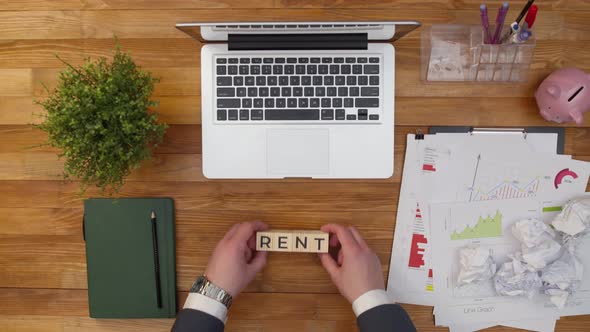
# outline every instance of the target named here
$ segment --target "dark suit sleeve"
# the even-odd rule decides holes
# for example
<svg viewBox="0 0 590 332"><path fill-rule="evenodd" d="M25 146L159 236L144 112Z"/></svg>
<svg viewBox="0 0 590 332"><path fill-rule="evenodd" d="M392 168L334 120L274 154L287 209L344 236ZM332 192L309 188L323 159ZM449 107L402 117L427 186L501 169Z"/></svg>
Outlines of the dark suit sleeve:
<svg viewBox="0 0 590 332"><path fill-rule="evenodd" d="M403 308L396 304L387 304L385 305L377 306L363 313L357 318L357 322L360 332L415 332L416 330L411 319Z"/></svg>
<svg viewBox="0 0 590 332"><path fill-rule="evenodd" d="M223 332L225 326L222 321L215 317L197 310L189 309L182 309L177 316L176 320L172 328L171 332Z"/></svg>

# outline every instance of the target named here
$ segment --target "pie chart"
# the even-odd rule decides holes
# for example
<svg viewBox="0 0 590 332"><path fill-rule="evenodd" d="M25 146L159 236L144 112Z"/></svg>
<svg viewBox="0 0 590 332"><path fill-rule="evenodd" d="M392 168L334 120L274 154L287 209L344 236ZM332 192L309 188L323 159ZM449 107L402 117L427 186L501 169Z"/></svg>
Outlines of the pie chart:
<svg viewBox="0 0 590 332"><path fill-rule="evenodd" d="M554 180L554 185L557 190L560 185L561 185L563 181L566 177L570 177L574 179L578 179L578 175L574 172L572 171L568 168L567 168L558 172Z"/></svg>

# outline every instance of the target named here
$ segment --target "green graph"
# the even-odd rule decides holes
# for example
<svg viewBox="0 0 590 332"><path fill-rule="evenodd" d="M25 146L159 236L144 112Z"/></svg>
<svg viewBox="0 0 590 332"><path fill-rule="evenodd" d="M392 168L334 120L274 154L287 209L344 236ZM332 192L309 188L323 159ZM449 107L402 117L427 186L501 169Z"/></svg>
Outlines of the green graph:
<svg viewBox="0 0 590 332"><path fill-rule="evenodd" d="M451 240L462 240L479 238L498 237L502 235L502 214L498 210L493 217L489 215L485 218L480 216L476 224L472 227L468 226L464 228L461 232L454 231L451 235Z"/></svg>

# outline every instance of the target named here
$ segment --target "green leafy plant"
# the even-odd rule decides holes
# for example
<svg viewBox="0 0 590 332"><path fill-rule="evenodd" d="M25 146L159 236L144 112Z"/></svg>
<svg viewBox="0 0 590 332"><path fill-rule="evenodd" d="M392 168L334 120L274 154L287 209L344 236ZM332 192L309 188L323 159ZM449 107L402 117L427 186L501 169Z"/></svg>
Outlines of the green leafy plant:
<svg viewBox="0 0 590 332"><path fill-rule="evenodd" d="M44 108L43 122L36 126L49 135L47 144L62 150L60 157L64 157L64 178L69 179L80 180L82 193L91 185L99 187L103 193L107 192L112 195L119 192L127 175L144 161L151 158L152 150L162 141L167 125L158 123L158 115L149 110L159 103L150 99L155 83L160 80L136 65L128 54L121 51L118 44L111 63L105 57L96 60L86 59L82 66L76 68L58 57L67 67L59 74L58 85L45 100L36 102Z"/></svg>

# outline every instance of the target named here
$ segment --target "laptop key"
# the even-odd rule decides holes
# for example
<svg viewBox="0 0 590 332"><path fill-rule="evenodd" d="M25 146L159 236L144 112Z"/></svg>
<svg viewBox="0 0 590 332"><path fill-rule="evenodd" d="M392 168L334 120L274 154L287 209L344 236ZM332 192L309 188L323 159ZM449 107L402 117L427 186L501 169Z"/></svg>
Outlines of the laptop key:
<svg viewBox="0 0 590 332"><path fill-rule="evenodd" d="M342 99L340 98L336 98L332 99L332 107L342 107Z"/></svg>
<svg viewBox="0 0 590 332"><path fill-rule="evenodd" d="M316 87L315 90L315 96L321 97L325 96L325 87Z"/></svg>
<svg viewBox="0 0 590 332"><path fill-rule="evenodd" d="M228 63L233 64L237 64L238 62L238 58L229 58L228 61Z"/></svg>
<svg viewBox="0 0 590 332"><path fill-rule="evenodd" d="M301 85L305 85L307 86L311 85L311 76L302 76L301 79Z"/></svg>
<svg viewBox="0 0 590 332"><path fill-rule="evenodd" d="M315 86L322 85L322 76L313 76L313 85Z"/></svg>
<svg viewBox="0 0 590 332"><path fill-rule="evenodd" d="M294 87L293 86L292 91L293 96L297 97L301 97L303 94L303 88L299 87Z"/></svg>
<svg viewBox="0 0 590 332"><path fill-rule="evenodd" d="M235 97L235 88L217 88L217 97Z"/></svg>
<svg viewBox="0 0 590 332"><path fill-rule="evenodd" d="M277 84L277 76L269 76L267 79L267 85L272 86L276 86Z"/></svg>
<svg viewBox="0 0 590 332"><path fill-rule="evenodd" d="M238 120L238 110L236 109L232 109L228 110L228 120L229 120L233 121Z"/></svg>
<svg viewBox="0 0 590 332"><path fill-rule="evenodd" d="M289 87L283 87L281 90L281 96L284 97L290 97L291 95L291 88Z"/></svg>
<svg viewBox="0 0 590 332"><path fill-rule="evenodd" d="M269 65L263 65L262 68L262 74L268 75L272 73L272 67Z"/></svg>
<svg viewBox="0 0 590 332"><path fill-rule="evenodd" d="M268 108L274 108L274 99L272 98L266 98L265 101L265 107Z"/></svg>
<svg viewBox="0 0 590 332"><path fill-rule="evenodd" d="M274 65L273 68L273 74L276 75L281 75L283 72L283 66L279 65Z"/></svg>
<svg viewBox="0 0 590 332"><path fill-rule="evenodd" d="M251 87L247 89L248 98L249 97L257 97L257 95L258 89L255 87Z"/></svg>
<svg viewBox="0 0 590 332"><path fill-rule="evenodd" d="M277 121L286 120L320 120L319 109L265 109L266 120L279 120Z"/></svg>
<svg viewBox="0 0 590 332"><path fill-rule="evenodd" d="M280 97L280 88L276 87L272 87L270 90L270 96L275 97Z"/></svg>
<svg viewBox="0 0 590 332"><path fill-rule="evenodd" d="M338 57L336 58L334 58L334 63L344 63L344 58Z"/></svg>
<svg viewBox="0 0 590 332"><path fill-rule="evenodd" d="M356 85L357 83L357 81L356 76L348 76L346 77L347 85L352 86Z"/></svg>
<svg viewBox="0 0 590 332"><path fill-rule="evenodd" d="M284 98L277 98L276 101L276 107L279 108L285 108L286 106L286 99Z"/></svg>
<svg viewBox="0 0 590 332"><path fill-rule="evenodd" d="M245 88L237 88L237 96L240 97L245 97L247 94L247 89Z"/></svg>
<svg viewBox="0 0 590 332"><path fill-rule="evenodd" d="M359 96L359 87L350 87L349 90L349 95L354 97L355 96Z"/></svg>
<svg viewBox="0 0 590 332"><path fill-rule="evenodd" d="M238 98L231 99L227 98L221 98L217 99L217 107L220 108L240 108L241 102L242 101Z"/></svg>
<svg viewBox="0 0 590 332"><path fill-rule="evenodd" d="M217 85L220 86L231 86L232 84L232 78L230 77L217 77Z"/></svg>
<svg viewBox="0 0 590 332"><path fill-rule="evenodd" d="M329 69L328 65L319 65L318 68L318 73L324 75L324 74L328 74L329 70Z"/></svg>
<svg viewBox="0 0 590 332"><path fill-rule="evenodd" d="M320 99L318 98L310 98L310 107L319 107L320 105Z"/></svg>
<svg viewBox="0 0 590 332"><path fill-rule="evenodd" d="M287 58L287 63L297 63L297 58Z"/></svg>
<svg viewBox="0 0 590 332"><path fill-rule="evenodd" d="M245 85L247 86L251 86L255 85L255 80L254 76L246 76L245 79Z"/></svg>
<svg viewBox="0 0 590 332"><path fill-rule="evenodd" d="M327 96L335 96L337 95L337 91L336 87L328 87L327 90Z"/></svg>
<svg viewBox="0 0 590 332"><path fill-rule="evenodd" d="M267 85L266 84L266 77L264 76L257 76L256 79L256 85L261 86Z"/></svg>
<svg viewBox="0 0 590 332"><path fill-rule="evenodd" d="M327 107L327 108L331 107L331 98L321 98L321 107Z"/></svg>
<svg viewBox="0 0 590 332"><path fill-rule="evenodd" d="M263 99L261 98L255 98L254 101L254 107L257 108L262 108L263 106Z"/></svg>
<svg viewBox="0 0 590 332"><path fill-rule="evenodd" d="M228 74L231 75L237 75L238 71L238 66L233 65L229 65L231 66L228 66Z"/></svg>
<svg viewBox="0 0 590 332"><path fill-rule="evenodd" d="M346 87L339 87L338 90L338 96L340 97L344 97L348 96L348 88Z"/></svg>
<svg viewBox="0 0 590 332"><path fill-rule="evenodd" d="M344 107L346 108L350 108L354 107L354 99L352 98L344 98Z"/></svg>
<svg viewBox="0 0 590 332"><path fill-rule="evenodd" d="M260 89L259 87L259 96L262 97L268 97L269 95L269 88L265 87L261 87Z"/></svg>
<svg viewBox="0 0 590 332"><path fill-rule="evenodd" d="M379 98L356 98L355 101L355 107L359 108L366 107L371 108L375 108L379 107Z"/></svg>
<svg viewBox="0 0 590 332"><path fill-rule="evenodd" d="M369 79L369 84L372 85L379 85L379 76L370 76Z"/></svg>
<svg viewBox="0 0 590 332"><path fill-rule="evenodd" d="M321 61L321 59L317 57L313 57L311 58L310 59L310 63L320 63Z"/></svg>
<svg viewBox="0 0 590 332"><path fill-rule="evenodd" d="M321 112L321 120L334 120L334 110L332 109L322 109Z"/></svg>
<svg viewBox="0 0 590 332"><path fill-rule="evenodd" d="M243 121L244 120L249 120L249 110L242 109L241 111L240 109L239 120Z"/></svg>
<svg viewBox="0 0 590 332"><path fill-rule="evenodd" d="M379 65L364 65L364 74L378 74L379 72Z"/></svg>
<svg viewBox="0 0 590 332"><path fill-rule="evenodd" d="M250 63L250 59L248 58L240 58L239 61L241 64L248 64Z"/></svg>
<svg viewBox="0 0 590 332"><path fill-rule="evenodd" d="M377 87L362 87L361 90L361 96L379 96L379 88Z"/></svg>
<svg viewBox="0 0 590 332"><path fill-rule="evenodd" d="M370 57L369 59L369 63L379 63L379 59L380 61L379 57Z"/></svg>
<svg viewBox="0 0 590 332"><path fill-rule="evenodd" d="M239 76L234 76L233 79L233 85L236 86L242 86L243 84L243 77Z"/></svg>
<svg viewBox="0 0 590 332"><path fill-rule="evenodd" d="M352 67L350 66L352 65L342 65L341 68L341 74L347 75L351 74Z"/></svg>
<svg viewBox="0 0 590 332"><path fill-rule="evenodd" d="M329 85L334 85L334 76L324 76L324 85L331 86Z"/></svg>
<svg viewBox="0 0 590 332"><path fill-rule="evenodd" d="M358 85L368 85L368 76L359 76L358 79Z"/></svg>
<svg viewBox="0 0 590 332"><path fill-rule="evenodd" d="M332 58L325 57L323 58L322 59L322 63L332 63Z"/></svg>
<svg viewBox="0 0 590 332"><path fill-rule="evenodd" d="M254 65L250 67L250 73L253 75L259 75L261 71L261 66L257 65Z"/></svg>
<svg viewBox="0 0 590 332"><path fill-rule="evenodd" d="M354 114L350 114L346 116L346 120L356 120L356 115Z"/></svg>
<svg viewBox="0 0 590 332"><path fill-rule="evenodd" d="M360 63L367 63L368 59L366 57L362 58L358 57L360 58L357 58L357 62Z"/></svg>
<svg viewBox="0 0 590 332"><path fill-rule="evenodd" d="M242 100L242 107L245 108L252 108L252 99L250 98L245 98L243 99Z"/></svg>
<svg viewBox="0 0 590 332"><path fill-rule="evenodd" d="M307 108L309 105L309 100L306 98L300 98L299 100L298 98L299 106L297 107L302 108Z"/></svg>
<svg viewBox="0 0 590 332"><path fill-rule="evenodd" d="M289 80L289 84L292 86L298 86L300 82L300 77L298 76L290 76Z"/></svg>
<svg viewBox="0 0 590 332"><path fill-rule="evenodd" d="M217 58L216 61L217 64L225 64L227 61L227 59L225 58Z"/></svg>
<svg viewBox="0 0 590 332"><path fill-rule="evenodd" d="M280 64L284 64L285 62L285 58L275 58L275 63Z"/></svg>
<svg viewBox="0 0 590 332"><path fill-rule="evenodd" d="M220 66L217 66L216 71L217 75L226 75L226 66L222 66L224 65Z"/></svg>
<svg viewBox="0 0 590 332"><path fill-rule="evenodd" d="M286 65L284 68L284 73L288 75L290 75L294 74L295 70L294 66L292 65Z"/></svg>
<svg viewBox="0 0 590 332"><path fill-rule="evenodd" d="M217 120L219 121L223 121L227 120L227 117L226 110L222 109L218 109L217 112Z"/></svg>
<svg viewBox="0 0 590 332"><path fill-rule="evenodd" d="M345 120L345 110L343 109L336 109L336 115L335 119L338 120Z"/></svg>
<svg viewBox="0 0 590 332"><path fill-rule="evenodd" d="M314 88L310 87L305 87L304 90L304 96L309 97L314 96Z"/></svg>
<svg viewBox="0 0 590 332"><path fill-rule="evenodd" d="M242 75L248 75L249 73L249 66L245 65L240 65L239 68L239 74Z"/></svg>
<svg viewBox="0 0 590 332"><path fill-rule="evenodd" d="M263 110L259 109L255 109L251 110L251 120L263 120Z"/></svg>
<svg viewBox="0 0 590 332"><path fill-rule="evenodd" d="M279 85L284 86L289 85L289 77L287 76L280 76L279 79Z"/></svg>
<svg viewBox="0 0 590 332"><path fill-rule="evenodd" d="M336 85L345 85L346 83L346 81L345 76L336 76Z"/></svg>
<svg viewBox="0 0 590 332"><path fill-rule="evenodd" d="M352 68L352 73L355 74L362 74L362 65L353 65Z"/></svg>
<svg viewBox="0 0 590 332"><path fill-rule="evenodd" d="M317 74L317 66L315 65L307 65L307 74L309 75L313 75Z"/></svg>
<svg viewBox="0 0 590 332"><path fill-rule="evenodd" d="M299 75L301 75L305 74L305 65L296 65L295 68L295 73Z"/></svg>
<svg viewBox="0 0 590 332"><path fill-rule="evenodd" d="M252 58L252 63L258 64L262 63L262 58Z"/></svg>
<svg viewBox="0 0 590 332"><path fill-rule="evenodd" d="M377 114L373 114L369 115L369 120L379 120L379 115Z"/></svg>
<svg viewBox="0 0 590 332"><path fill-rule="evenodd" d="M273 58L264 58L263 61L263 63L267 64L268 63L272 63L274 62Z"/></svg>
<svg viewBox="0 0 590 332"><path fill-rule="evenodd" d="M307 63L309 62L309 58L302 58L304 57L298 59L299 64L300 63Z"/></svg>
<svg viewBox="0 0 590 332"><path fill-rule="evenodd" d="M356 62L356 58L352 57L347 57L345 60L346 63L354 63Z"/></svg>
<svg viewBox="0 0 590 332"><path fill-rule="evenodd" d="M330 65L330 70L329 68L330 74L334 75L340 73L340 66L338 65Z"/></svg>
<svg viewBox="0 0 590 332"><path fill-rule="evenodd" d="M297 106L297 99L295 98L288 98L287 101L287 107L292 108L296 108Z"/></svg>

